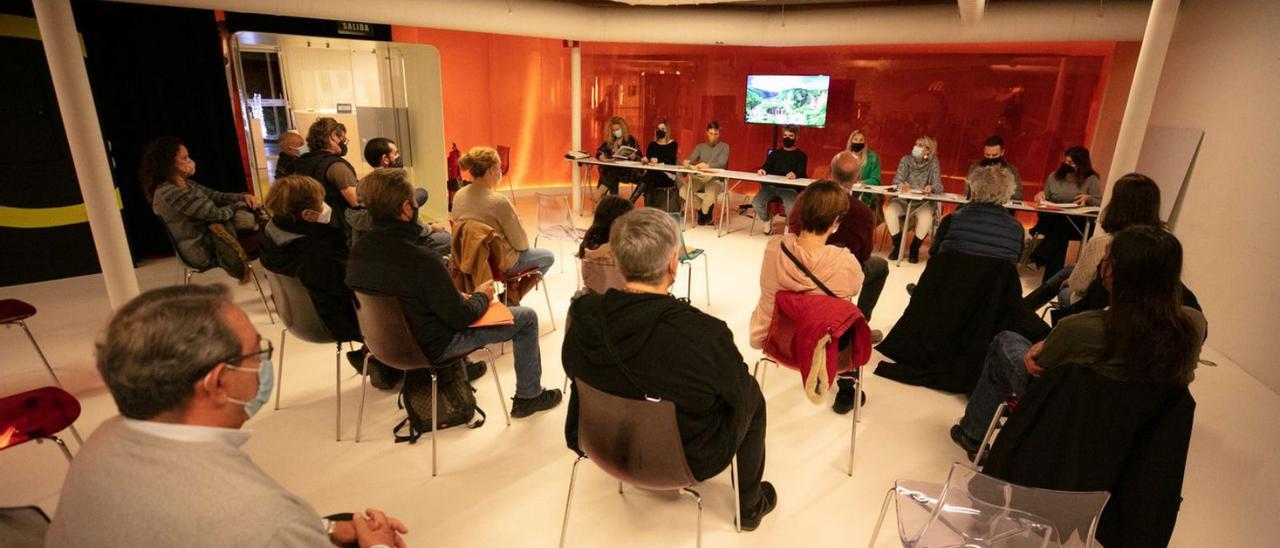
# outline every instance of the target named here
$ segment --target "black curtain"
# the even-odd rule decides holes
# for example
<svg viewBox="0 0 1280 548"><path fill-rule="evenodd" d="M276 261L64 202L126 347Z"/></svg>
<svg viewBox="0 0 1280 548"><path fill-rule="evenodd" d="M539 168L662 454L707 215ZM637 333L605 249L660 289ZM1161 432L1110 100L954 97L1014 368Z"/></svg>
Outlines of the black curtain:
<svg viewBox="0 0 1280 548"><path fill-rule="evenodd" d="M218 190L244 192L248 187L229 93L219 32L213 11L83 0L73 4L77 25L82 35L86 51L86 65L116 181L123 200L125 226L135 261L141 258L172 255L172 249L161 226L140 191L137 172L142 147L152 138L170 134L183 140L197 164L196 181Z"/></svg>

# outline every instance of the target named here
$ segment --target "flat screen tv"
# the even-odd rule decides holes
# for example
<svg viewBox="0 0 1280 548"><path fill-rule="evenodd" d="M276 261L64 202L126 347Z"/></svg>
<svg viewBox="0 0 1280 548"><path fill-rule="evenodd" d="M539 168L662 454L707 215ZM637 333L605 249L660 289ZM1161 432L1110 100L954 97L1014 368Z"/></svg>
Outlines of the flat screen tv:
<svg viewBox="0 0 1280 548"><path fill-rule="evenodd" d="M748 75L745 108L746 123L808 126L817 127L825 126L830 76L826 75L799 76L795 75Z"/></svg>

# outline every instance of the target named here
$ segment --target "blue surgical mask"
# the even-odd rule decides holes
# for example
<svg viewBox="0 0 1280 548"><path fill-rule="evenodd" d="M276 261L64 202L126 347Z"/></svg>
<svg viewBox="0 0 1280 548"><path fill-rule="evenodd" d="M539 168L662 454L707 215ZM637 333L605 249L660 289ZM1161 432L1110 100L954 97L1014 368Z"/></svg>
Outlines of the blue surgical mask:
<svg viewBox="0 0 1280 548"><path fill-rule="evenodd" d="M925 149L921 146L917 145L912 148L912 156L917 159L922 159L925 153Z"/></svg>
<svg viewBox="0 0 1280 548"><path fill-rule="evenodd" d="M228 397L228 401L243 405L247 416L251 418L270 400L271 393L274 387L274 370L270 358L264 355L257 369L244 368L227 364L227 368L245 372L257 372L259 377L259 387L258 392L252 400L244 401Z"/></svg>
<svg viewBox="0 0 1280 548"><path fill-rule="evenodd" d="M619 129L614 129L612 133L614 138L617 139L622 137L622 131Z"/></svg>

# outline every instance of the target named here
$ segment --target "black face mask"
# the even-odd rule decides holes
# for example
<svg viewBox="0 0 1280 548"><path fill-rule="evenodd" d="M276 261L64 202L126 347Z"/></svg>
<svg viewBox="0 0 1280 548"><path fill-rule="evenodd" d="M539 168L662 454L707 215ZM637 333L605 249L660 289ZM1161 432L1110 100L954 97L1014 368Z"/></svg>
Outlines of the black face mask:
<svg viewBox="0 0 1280 548"><path fill-rule="evenodd" d="M1071 174L1075 172L1075 168L1065 163L1064 163L1059 166L1055 172L1056 178L1060 179L1064 179Z"/></svg>
<svg viewBox="0 0 1280 548"><path fill-rule="evenodd" d="M794 138L789 138L783 137L782 142L785 148L789 148L794 146L796 141Z"/></svg>
<svg viewBox="0 0 1280 548"><path fill-rule="evenodd" d="M346 141L339 143L339 150L340 148L339 156L346 156L348 152L348 145Z"/></svg>
<svg viewBox="0 0 1280 548"><path fill-rule="evenodd" d="M667 136L667 132L663 130L657 130L655 133L657 138L659 139L663 139Z"/></svg>
<svg viewBox="0 0 1280 548"><path fill-rule="evenodd" d="M1003 158L984 158L979 164L984 167L993 166L997 166L1005 164Z"/></svg>
<svg viewBox="0 0 1280 548"><path fill-rule="evenodd" d="M402 158L398 158L389 163L387 167L394 168L403 168L404 166Z"/></svg>
<svg viewBox="0 0 1280 548"><path fill-rule="evenodd" d="M865 148L866 144L864 143L852 143L850 146L850 150L855 153L860 152Z"/></svg>

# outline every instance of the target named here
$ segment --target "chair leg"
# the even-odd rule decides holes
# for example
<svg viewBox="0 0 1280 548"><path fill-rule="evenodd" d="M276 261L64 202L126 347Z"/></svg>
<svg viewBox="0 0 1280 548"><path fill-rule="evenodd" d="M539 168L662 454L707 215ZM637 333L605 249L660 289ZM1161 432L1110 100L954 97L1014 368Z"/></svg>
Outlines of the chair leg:
<svg viewBox="0 0 1280 548"><path fill-rule="evenodd" d="M336 412L335 435L335 441L341 441L341 419L342 409L341 356L341 343L338 343L338 350L335 355L336 396Z"/></svg>
<svg viewBox="0 0 1280 548"><path fill-rule="evenodd" d="M65 389L53 369L50 363L25 322L26 321L18 321L17 323L21 326L53 379L59 388L63 388Z"/></svg>
<svg viewBox="0 0 1280 548"><path fill-rule="evenodd" d="M67 426L77 442L79 447L83 448L84 444L83 439L74 425L72 424Z"/></svg>
<svg viewBox="0 0 1280 548"><path fill-rule="evenodd" d="M854 407L850 438L850 452L848 470L848 476L852 478L853 472L856 445L857 425L860 419L861 400L862 390L862 368L858 368L855 379Z"/></svg>
<svg viewBox="0 0 1280 548"><path fill-rule="evenodd" d="M874 548L879 533L893 495L895 494L896 490L896 486L889 489L886 495L877 521L869 544L869 548Z"/></svg>
<svg viewBox="0 0 1280 548"><path fill-rule="evenodd" d="M267 298L258 278L257 272L251 264L246 265L253 279L258 292L263 303L268 313L270 322L274 325L275 321L274 314Z"/></svg>
<svg viewBox="0 0 1280 548"><path fill-rule="evenodd" d="M285 350L287 338L287 328L281 330L280 341L281 339L280 352L279 370L277 374L275 382L276 386L276 394L275 409L277 412L280 408L280 403L283 380L283 373L285 358Z"/></svg>
<svg viewBox="0 0 1280 548"><path fill-rule="evenodd" d="M576 474L578 470L578 465L587 458L584 456L579 456L574 462L571 473L571 478L568 491L562 524L562 529L559 544L561 548L565 546L567 535L567 529L570 517L571 504L576 480Z"/></svg>
<svg viewBox="0 0 1280 548"><path fill-rule="evenodd" d="M737 472L737 461L736 456L731 460L730 473L731 471L731 481L732 493L734 501L734 512L735 510L734 521L735 531L741 534L741 511L739 493L739 480Z"/></svg>
<svg viewBox="0 0 1280 548"><path fill-rule="evenodd" d="M698 492L688 488L683 488L679 493L690 495L696 501L698 509L697 522L697 540L696 547L701 548L702 544L702 513L703 507L702 498Z"/></svg>
<svg viewBox="0 0 1280 548"><path fill-rule="evenodd" d="M686 299L691 305L692 277L692 263L685 263L688 267L687 273L686 294Z"/></svg>
<svg viewBox="0 0 1280 548"><path fill-rule="evenodd" d="M509 427L511 424L511 419L506 400L498 377L497 366L491 350L487 347L482 348L486 354L489 360L490 374L494 380L495 386L499 396L499 402L504 412L506 423Z"/></svg>
<svg viewBox="0 0 1280 548"><path fill-rule="evenodd" d="M994 435L997 426L1007 406L1007 402L1002 402L998 406L994 415L974 457L973 463L976 469L981 470L980 464L988 450L989 444Z"/></svg>
<svg viewBox="0 0 1280 548"><path fill-rule="evenodd" d="M549 295L549 291L544 278L540 276L540 284L541 284L548 310L549 317L552 325L552 332L556 331L557 325L554 316L554 310L552 307Z"/></svg>
<svg viewBox="0 0 1280 548"><path fill-rule="evenodd" d="M431 386L432 410L430 430L431 434L432 456L432 477L437 477L437 435L436 431L438 427L438 374L436 369L432 368L430 372L432 380Z"/></svg>
<svg viewBox="0 0 1280 548"><path fill-rule="evenodd" d="M188 268L184 268L184 285L190 285L191 279L194 271Z"/></svg>
<svg viewBox="0 0 1280 548"><path fill-rule="evenodd" d="M56 436L51 435L49 438L58 445L68 463L72 462L73 458L72 454L66 444L63 440Z"/></svg>
<svg viewBox="0 0 1280 548"><path fill-rule="evenodd" d="M711 306L710 293L710 282L709 263L709 259L706 251L704 250L702 257L704 260L704 273L707 304L709 308Z"/></svg>
<svg viewBox="0 0 1280 548"><path fill-rule="evenodd" d="M358 444L361 440L361 436L363 413L365 405L367 386L368 382L369 364L371 353L366 353L365 356L361 378L361 392L360 405L358 409L358 415L356 436L355 440Z"/></svg>

